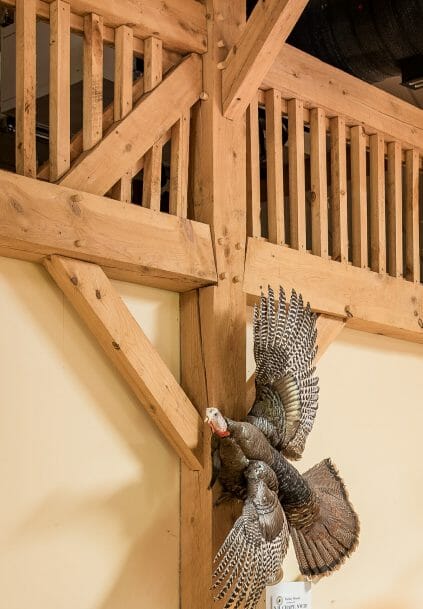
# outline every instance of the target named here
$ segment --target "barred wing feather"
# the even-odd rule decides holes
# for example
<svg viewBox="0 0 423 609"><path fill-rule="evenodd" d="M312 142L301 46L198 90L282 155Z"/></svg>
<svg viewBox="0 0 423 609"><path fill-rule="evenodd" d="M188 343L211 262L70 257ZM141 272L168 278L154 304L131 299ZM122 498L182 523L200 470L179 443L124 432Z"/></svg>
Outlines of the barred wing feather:
<svg viewBox="0 0 423 609"><path fill-rule="evenodd" d="M254 308L254 352L256 363L256 400L247 419L260 428L274 447L282 451L288 458L297 459L301 457L307 437L312 428L318 404L318 380L313 363L317 351L316 340L317 336L316 323L316 315L311 311L309 303L304 307L302 296L293 291L287 308L284 289L280 288L277 306L273 290L269 285L267 298L263 293L259 305Z"/></svg>

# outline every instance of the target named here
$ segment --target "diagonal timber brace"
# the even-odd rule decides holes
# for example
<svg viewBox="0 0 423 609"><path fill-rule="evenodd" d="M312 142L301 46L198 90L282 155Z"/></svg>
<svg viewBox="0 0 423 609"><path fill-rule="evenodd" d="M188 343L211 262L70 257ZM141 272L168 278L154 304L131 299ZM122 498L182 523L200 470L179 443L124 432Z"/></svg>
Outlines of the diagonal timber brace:
<svg viewBox="0 0 423 609"><path fill-rule="evenodd" d="M57 256L52 256L44 261L44 266L87 325L112 362L125 379L157 426L175 449L186 466L193 470L201 470L203 457L203 422L197 411L150 342L101 268L97 265Z"/></svg>
<svg viewBox="0 0 423 609"><path fill-rule="evenodd" d="M309 0L259 0L247 22L246 26L238 43L233 47L224 63L224 69L222 75L222 102L224 116L232 120L242 115L245 111L292 30Z"/></svg>
<svg viewBox="0 0 423 609"><path fill-rule="evenodd" d="M192 54L184 60L152 91L143 96L139 102L125 118L114 126L96 146L81 157L80 161L76 163L62 179L60 183L64 186L75 188L94 194L103 195L128 171L132 169L143 155L179 120L180 116L198 100L202 89L202 64L200 56Z"/></svg>

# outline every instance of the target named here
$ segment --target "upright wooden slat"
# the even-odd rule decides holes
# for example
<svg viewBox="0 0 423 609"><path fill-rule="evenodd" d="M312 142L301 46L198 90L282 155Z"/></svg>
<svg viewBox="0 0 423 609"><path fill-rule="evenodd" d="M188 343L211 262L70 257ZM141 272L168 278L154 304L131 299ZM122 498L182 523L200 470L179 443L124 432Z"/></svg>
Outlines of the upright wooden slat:
<svg viewBox="0 0 423 609"><path fill-rule="evenodd" d="M332 223L332 256L335 260L344 261L348 260L348 236L347 213L347 183L346 160L346 143L345 120L341 117L335 117L330 120L331 152L331 171L332 193L332 207L331 211Z"/></svg>
<svg viewBox="0 0 423 609"><path fill-rule="evenodd" d="M415 150L406 150L406 166L405 205L406 253L405 251L406 278L415 282L420 282L419 232L419 153Z"/></svg>
<svg viewBox="0 0 423 609"><path fill-rule="evenodd" d="M260 198L260 170L259 147L258 101L258 97L256 93L247 109L247 206L247 231L249 236L256 237L261 237Z"/></svg>
<svg viewBox="0 0 423 609"><path fill-rule="evenodd" d="M319 108L313 108L310 113L310 137L311 141L310 158L311 183L312 201L311 213L312 225L312 253L325 258L328 256L328 211L327 188L327 168L326 145L326 119L324 111Z"/></svg>
<svg viewBox="0 0 423 609"><path fill-rule="evenodd" d="M36 43L36 0L16 0L16 12L15 16L16 30L16 112L15 116L16 122L16 172L29 177L36 177Z"/></svg>
<svg viewBox="0 0 423 609"><path fill-rule="evenodd" d="M272 89L266 92L265 100L266 106L266 147L267 169L267 196L268 218L268 235L269 241L279 245L285 243L284 195L283 178L282 133L281 96L279 91Z"/></svg>
<svg viewBox="0 0 423 609"><path fill-rule="evenodd" d="M49 128L49 177L50 181L56 181L67 171L70 165L70 6L67 1L55 0L50 5L50 53Z"/></svg>
<svg viewBox="0 0 423 609"><path fill-rule="evenodd" d="M162 148L162 142L158 140L146 154L144 160L143 190L142 200L143 206L160 212L161 184ZM150 37L145 42L144 67L144 88L145 92L150 91L158 85L162 79L162 42L158 38ZM168 103L173 103L170 99Z"/></svg>
<svg viewBox="0 0 423 609"><path fill-rule="evenodd" d="M386 213L387 211L388 239L387 255L388 261L388 269L391 276L398 277L403 276L403 260L402 205L402 152L400 143L391 141L388 145L387 203Z"/></svg>
<svg viewBox="0 0 423 609"><path fill-rule="evenodd" d="M187 217L188 172L189 160L189 144L190 122L190 111L189 109L183 113L181 117L172 129L171 142L171 157L170 180L169 207L169 213L185 218Z"/></svg>
<svg viewBox="0 0 423 609"><path fill-rule="evenodd" d="M370 135L370 242L370 263L371 269L377 272L382 273L386 271L386 236L385 213L385 172L384 149L384 138L378 134Z"/></svg>
<svg viewBox="0 0 423 609"><path fill-rule="evenodd" d="M83 64L83 149L88 150L94 146L102 137L103 101L103 17L92 13L84 17L84 41Z"/></svg>
<svg viewBox="0 0 423 609"><path fill-rule="evenodd" d="M132 109L133 99L132 88L133 90L133 29L124 25L116 29L115 37L114 104L114 121L118 121L125 117ZM132 196L132 171L128 171L118 182L112 189L112 197L118 200L127 202L131 202Z"/></svg>
<svg viewBox="0 0 423 609"><path fill-rule="evenodd" d="M289 154L289 191L290 213L290 239L291 247L300 250L305 250L306 246L306 225L305 202L305 178L304 155L304 130L303 113L304 115L303 103L299 100L293 99L288 101L288 128L289 136L288 140Z"/></svg>
<svg viewBox="0 0 423 609"><path fill-rule="evenodd" d="M355 266L364 268L368 266L368 246L367 223L367 186L366 163L366 135L363 130L362 126L355 126L351 128L351 180L352 202L352 261Z"/></svg>

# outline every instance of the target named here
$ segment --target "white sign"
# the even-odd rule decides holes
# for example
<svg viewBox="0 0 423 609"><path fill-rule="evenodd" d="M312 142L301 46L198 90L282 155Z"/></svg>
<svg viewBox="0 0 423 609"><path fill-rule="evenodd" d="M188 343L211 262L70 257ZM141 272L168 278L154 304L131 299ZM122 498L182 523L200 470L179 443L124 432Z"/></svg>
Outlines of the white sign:
<svg viewBox="0 0 423 609"><path fill-rule="evenodd" d="M311 609L311 584L308 582L289 582L285 583L281 582L273 586L268 586L266 589L266 609Z"/></svg>

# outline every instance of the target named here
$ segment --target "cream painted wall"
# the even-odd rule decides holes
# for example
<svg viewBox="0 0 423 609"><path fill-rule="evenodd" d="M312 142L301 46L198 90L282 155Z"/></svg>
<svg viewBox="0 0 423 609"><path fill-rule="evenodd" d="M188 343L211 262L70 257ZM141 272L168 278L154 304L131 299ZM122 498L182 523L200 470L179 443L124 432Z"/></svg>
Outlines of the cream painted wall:
<svg viewBox="0 0 423 609"><path fill-rule="evenodd" d="M130 393L44 271L36 265L0 258L0 474L1 486L0 519L0 609L176 609L178 605L179 462ZM314 609L421 609L423 605L423 472L421 455L423 420L423 346L345 330L318 364L321 383L320 409L300 470L330 455L338 466L362 521L361 545L351 560L337 573L313 586ZM120 283L115 285L175 375L179 375L178 298L171 293ZM285 579L294 579L298 573L292 551L285 564ZM251 331L249 327L249 373L253 370Z"/></svg>
<svg viewBox="0 0 423 609"><path fill-rule="evenodd" d="M0 609L174 609L178 608L179 462L137 402L43 269L36 265L0 258L0 493ZM178 296L167 292L121 283L114 284L175 375L179 376L179 341Z"/></svg>
<svg viewBox="0 0 423 609"><path fill-rule="evenodd" d="M345 329L322 358L318 366L320 381L320 404L316 422L306 447L305 458L298 465L301 472L328 456L332 457L348 487L351 499L361 519L361 542L354 555L338 572L313 586L313 609L423 609L423 599L423 346ZM285 579L290 582L299 574L294 553L291 547L285 566ZM254 369L251 351L248 357L250 372Z"/></svg>

